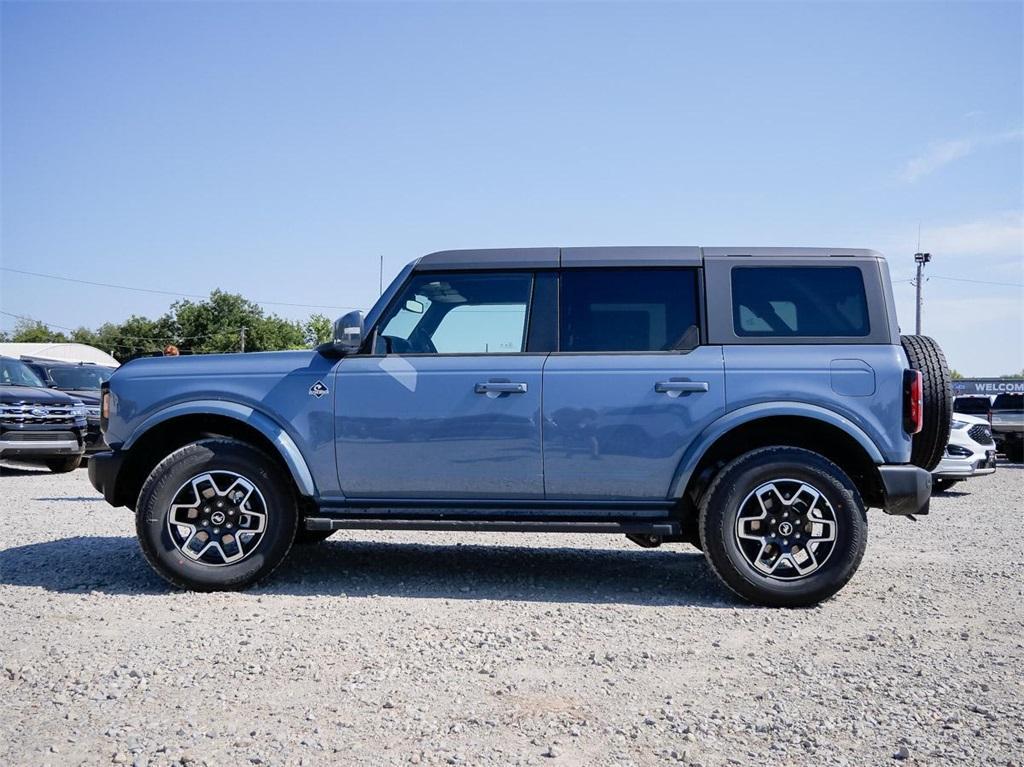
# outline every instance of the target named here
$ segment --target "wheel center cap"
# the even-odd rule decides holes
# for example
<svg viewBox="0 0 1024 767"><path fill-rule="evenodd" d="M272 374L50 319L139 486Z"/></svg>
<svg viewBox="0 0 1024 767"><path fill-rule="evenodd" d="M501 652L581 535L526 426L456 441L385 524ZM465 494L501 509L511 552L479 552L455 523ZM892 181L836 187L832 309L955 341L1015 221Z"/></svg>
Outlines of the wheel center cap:
<svg viewBox="0 0 1024 767"><path fill-rule="evenodd" d="M223 524L226 518L224 513L220 511L215 511L211 516L211 522L216 525Z"/></svg>
<svg viewBox="0 0 1024 767"><path fill-rule="evenodd" d="M778 527L778 532L783 536L788 536L792 534L794 529L792 523L785 521L780 523Z"/></svg>

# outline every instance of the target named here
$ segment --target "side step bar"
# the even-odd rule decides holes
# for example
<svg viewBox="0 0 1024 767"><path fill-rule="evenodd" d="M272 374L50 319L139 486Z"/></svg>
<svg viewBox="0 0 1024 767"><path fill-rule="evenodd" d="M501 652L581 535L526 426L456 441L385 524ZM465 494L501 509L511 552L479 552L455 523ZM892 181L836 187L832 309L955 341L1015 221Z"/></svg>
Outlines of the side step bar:
<svg viewBox="0 0 1024 767"><path fill-rule="evenodd" d="M623 522L589 521L503 520L451 519L345 518L305 517L306 530L326 531L331 530L409 530L432 531L501 532L603 533L625 535L648 535L665 537L678 535L682 532L679 523L666 521L650 522L635 521Z"/></svg>

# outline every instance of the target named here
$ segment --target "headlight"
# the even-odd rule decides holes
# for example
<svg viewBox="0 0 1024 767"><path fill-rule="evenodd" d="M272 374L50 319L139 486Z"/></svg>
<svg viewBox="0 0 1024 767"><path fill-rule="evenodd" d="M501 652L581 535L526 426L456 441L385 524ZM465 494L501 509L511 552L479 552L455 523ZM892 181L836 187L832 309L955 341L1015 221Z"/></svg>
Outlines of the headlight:
<svg viewBox="0 0 1024 767"><path fill-rule="evenodd" d="M96 406L86 406L86 414L91 418L99 418L100 414L100 409L98 405Z"/></svg>
<svg viewBox="0 0 1024 767"><path fill-rule="evenodd" d="M970 423L959 420L953 420L950 428L957 429L962 429L967 427Z"/></svg>
<svg viewBox="0 0 1024 767"><path fill-rule="evenodd" d="M71 414L76 417L80 417L84 418L86 415L86 409L84 403L78 402L73 404L70 410Z"/></svg>

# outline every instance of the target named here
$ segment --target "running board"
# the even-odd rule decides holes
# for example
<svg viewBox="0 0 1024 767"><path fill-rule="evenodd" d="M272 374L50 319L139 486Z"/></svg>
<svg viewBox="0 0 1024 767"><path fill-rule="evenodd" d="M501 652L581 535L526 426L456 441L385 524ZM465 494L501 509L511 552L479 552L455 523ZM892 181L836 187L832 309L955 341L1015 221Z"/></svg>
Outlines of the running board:
<svg viewBox="0 0 1024 767"><path fill-rule="evenodd" d="M638 534L666 537L680 535L681 528L678 522L643 522L637 521L623 522L577 521L445 519L346 518L306 517L305 522L306 529L315 531L356 530L409 530L432 531L497 532L600 533L625 535Z"/></svg>

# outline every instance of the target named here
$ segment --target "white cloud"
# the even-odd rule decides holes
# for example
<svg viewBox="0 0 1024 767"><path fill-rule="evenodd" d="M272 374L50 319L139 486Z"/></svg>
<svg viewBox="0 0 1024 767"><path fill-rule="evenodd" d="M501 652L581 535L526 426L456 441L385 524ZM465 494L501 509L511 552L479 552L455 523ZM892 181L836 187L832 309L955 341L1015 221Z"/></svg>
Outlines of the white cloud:
<svg viewBox="0 0 1024 767"><path fill-rule="evenodd" d="M1017 212L1007 212L967 222L935 227L926 227L922 229L922 248L931 252L955 255L1019 257L1024 254L1024 214Z"/></svg>
<svg viewBox="0 0 1024 767"><path fill-rule="evenodd" d="M937 273L982 279L1001 279L1017 282L1024 282L1024 214L1020 211L1001 211L965 221L934 223L922 221L920 248L934 256L929 269ZM908 221L899 228L870 239L869 246L888 256L895 279L910 278L914 266L912 256L917 249L917 221Z"/></svg>
<svg viewBox="0 0 1024 767"><path fill-rule="evenodd" d="M953 162L969 155L982 148L1018 141L1024 136L1024 131L1014 130L988 136L964 139L940 141L931 143L922 154L907 161L897 176L904 183L914 183L920 179Z"/></svg>

